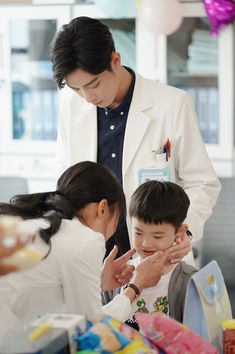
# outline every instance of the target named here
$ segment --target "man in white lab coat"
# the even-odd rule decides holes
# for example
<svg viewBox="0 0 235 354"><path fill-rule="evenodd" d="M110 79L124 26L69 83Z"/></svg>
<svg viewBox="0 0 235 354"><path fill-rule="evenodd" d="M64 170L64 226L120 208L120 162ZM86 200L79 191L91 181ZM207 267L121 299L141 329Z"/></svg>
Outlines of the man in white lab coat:
<svg viewBox="0 0 235 354"><path fill-rule="evenodd" d="M139 184L149 179L170 180L182 186L190 198L190 207L186 221L195 241L199 240L203 234L203 227L205 222L211 214L220 190L220 184L205 149L199 130L196 115L190 95L179 89L146 79L136 74L129 68L122 66L120 55L116 52L111 33L107 27L99 21L85 17L78 17L65 26L57 33L51 46L50 55L53 66L53 75L56 82L61 91L60 114L57 157L60 164L65 168L80 161L88 160L101 162L110 167L123 185L128 205L132 194ZM129 248L129 239L125 223L123 221L120 228L121 236L119 240L124 251ZM187 253L188 242L186 236L181 245L176 245L176 251L172 253L172 258L178 259ZM192 253L187 260L193 264ZM131 224L127 218L128 230Z"/></svg>

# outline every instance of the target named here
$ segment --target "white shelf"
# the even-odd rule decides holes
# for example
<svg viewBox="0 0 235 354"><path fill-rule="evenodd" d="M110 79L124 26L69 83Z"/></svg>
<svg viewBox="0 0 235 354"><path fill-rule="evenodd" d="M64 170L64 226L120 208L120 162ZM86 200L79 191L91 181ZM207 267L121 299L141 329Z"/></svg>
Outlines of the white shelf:
<svg viewBox="0 0 235 354"><path fill-rule="evenodd" d="M169 71L168 76L174 77L185 78L189 78L193 77L198 78L216 78L218 77L218 73L213 74L203 73L202 72L200 73L183 72L170 72Z"/></svg>

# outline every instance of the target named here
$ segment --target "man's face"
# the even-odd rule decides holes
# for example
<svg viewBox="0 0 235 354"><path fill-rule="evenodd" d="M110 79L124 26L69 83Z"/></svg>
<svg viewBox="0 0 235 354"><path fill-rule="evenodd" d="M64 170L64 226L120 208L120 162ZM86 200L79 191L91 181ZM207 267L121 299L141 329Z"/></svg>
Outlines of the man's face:
<svg viewBox="0 0 235 354"><path fill-rule="evenodd" d="M134 247L142 259L153 254L158 251L164 251L174 244L175 238L180 235L176 232L174 227L170 224L165 223L161 224L148 224L135 218L132 218L132 234L134 245Z"/></svg>
<svg viewBox="0 0 235 354"><path fill-rule="evenodd" d="M118 53L114 53L112 59L111 63L112 71L106 70L99 74L95 75L87 72L81 69L77 69L72 72L65 77L66 84L89 103L99 107L112 107L118 92L119 85L120 85L118 72L120 65L120 60L118 56L117 58Z"/></svg>

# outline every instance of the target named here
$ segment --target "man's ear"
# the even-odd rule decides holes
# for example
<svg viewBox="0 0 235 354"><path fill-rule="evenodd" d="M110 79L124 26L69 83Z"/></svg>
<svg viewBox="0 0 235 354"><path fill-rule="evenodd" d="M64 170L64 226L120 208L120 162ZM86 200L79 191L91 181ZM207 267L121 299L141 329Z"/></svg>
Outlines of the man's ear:
<svg viewBox="0 0 235 354"><path fill-rule="evenodd" d="M178 237L182 238L185 233L186 233L188 229L188 225L186 224L181 224L179 228L178 228L176 233L176 237Z"/></svg>
<svg viewBox="0 0 235 354"><path fill-rule="evenodd" d="M99 217L104 217L102 216L106 215L108 206L107 200L105 199L103 199L99 202L97 212Z"/></svg>

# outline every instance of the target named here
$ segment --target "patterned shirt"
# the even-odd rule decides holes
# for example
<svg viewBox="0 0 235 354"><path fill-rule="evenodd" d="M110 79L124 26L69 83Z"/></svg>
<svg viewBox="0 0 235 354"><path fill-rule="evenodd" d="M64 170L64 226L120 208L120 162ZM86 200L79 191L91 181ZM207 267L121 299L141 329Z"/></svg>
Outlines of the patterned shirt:
<svg viewBox="0 0 235 354"><path fill-rule="evenodd" d="M132 303L132 310L130 318L127 321L128 324L134 326L132 327L138 328L136 325L137 322L134 315L138 312L152 313L153 312L161 312L169 316L168 290L169 284L173 272L175 267L171 271L166 274L162 276L160 280L156 286L144 289L138 299ZM135 257L130 263L136 267L141 261L140 256Z"/></svg>

